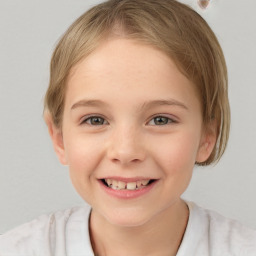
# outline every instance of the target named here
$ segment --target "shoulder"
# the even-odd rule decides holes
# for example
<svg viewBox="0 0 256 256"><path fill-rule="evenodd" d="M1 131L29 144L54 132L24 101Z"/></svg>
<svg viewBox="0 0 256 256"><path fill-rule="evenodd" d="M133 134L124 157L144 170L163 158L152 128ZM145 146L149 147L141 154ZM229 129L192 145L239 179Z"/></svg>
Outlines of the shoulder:
<svg viewBox="0 0 256 256"><path fill-rule="evenodd" d="M256 231L250 228L243 225L237 221L227 218L213 211L202 208L193 203L188 203L190 211L190 217L187 230L190 235L193 233L197 240L198 249L206 252L210 255L222 255L242 256L244 255L249 256L255 255L256 249Z"/></svg>
<svg viewBox="0 0 256 256"><path fill-rule="evenodd" d="M90 207L75 207L73 208L64 210L49 214L50 215L43 215L8 232L0 236L0 256L9 256L24 255L29 256L36 255L41 256L52 255L52 252L61 252L65 248L67 240L66 233L74 233L81 232L81 226L87 229L88 227L88 220L90 212ZM83 231L83 233L87 233Z"/></svg>

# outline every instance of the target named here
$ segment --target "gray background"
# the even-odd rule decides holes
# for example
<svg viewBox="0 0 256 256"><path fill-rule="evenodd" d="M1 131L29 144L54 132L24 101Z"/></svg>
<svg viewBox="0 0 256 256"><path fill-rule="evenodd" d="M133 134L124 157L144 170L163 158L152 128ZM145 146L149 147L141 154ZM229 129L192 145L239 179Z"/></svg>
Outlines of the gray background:
<svg viewBox="0 0 256 256"><path fill-rule="evenodd" d="M0 0L0 175L0 234L41 214L83 204L83 202L76 193L69 180L68 169L60 165L54 153L42 116L43 98L48 82L49 75L48 71L51 53L57 40L74 19L91 6L101 1L75 0L46 0L42 1L32 0ZM226 216L237 219L243 223L252 227L256 227L256 207L255 203L256 187L256 117L255 113L256 107L255 97L256 93L256 47L256 2L252 0L212 0L210 8L203 12L197 7L196 0L181 1L190 4L201 13L216 33L223 48L229 69L230 93L230 100L232 111L232 122L230 142L224 157L216 167L196 168L191 184L184 196L186 199L195 201L200 205L217 211Z"/></svg>

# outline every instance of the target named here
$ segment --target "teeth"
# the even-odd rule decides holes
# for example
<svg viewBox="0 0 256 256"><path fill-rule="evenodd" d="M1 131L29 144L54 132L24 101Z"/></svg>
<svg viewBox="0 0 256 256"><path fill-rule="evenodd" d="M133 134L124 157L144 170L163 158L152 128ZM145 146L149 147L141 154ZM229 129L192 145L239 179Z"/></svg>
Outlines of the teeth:
<svg viewBox="0 0 256 256"><path fill-rule="evenodd" d="M112 183L112 188L116 190L118 189L118 181L113 180Z"/></svg>
<svg viewBox="0 0 256 256"><path fill-rule="evenodd" d="M129 190L135 190L136 188L136 182L129 182L128 184L127 182L126 188Z"/></svg>
<svg viewBox="0 0 256 256"><path fill-rule="evenodd" d="M112 180L110 179L105 179L105 181L108 185L109 186L113 185L112 184Z"/></svg>
<svg viewBox="0 0 256 256"><path fill-rule="evenodd" d="M121 191L121 189L125 189L126 187L126 183L121 181L118 181L118 187Z"/></svg>
<svg viewBox="0 0 256 256"><path fill-rule="evenodd" d="M138 186L144 185L143 186L149 185L148 184L150 180L141 180L143 181L138 181L137 183L137 187Z"/></svg>
<svg viewBox="0 0 256 256"><path fill-rule="evenodd" d="M127 182L120 181L109 179L105 179L105 181L109 187L115 190L123 190L125 189L130 190L134 190L142 188L148 185L148 184L150 180L142 180L135 182Z"/></svg>

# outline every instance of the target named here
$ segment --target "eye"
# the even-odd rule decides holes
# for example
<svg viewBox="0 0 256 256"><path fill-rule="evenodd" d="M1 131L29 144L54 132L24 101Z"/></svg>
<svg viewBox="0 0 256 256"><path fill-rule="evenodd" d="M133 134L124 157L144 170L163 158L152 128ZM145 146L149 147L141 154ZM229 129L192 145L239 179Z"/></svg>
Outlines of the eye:
<svg viewBox="0 0 256 256"><path fill-rule="evenodd" d="M176 121L170 118L162 116L158 116L154 117L154 118L150 120L148 124L151 125L166 125L172 123L176 123Z"/></svg>
<svg viewBox="0 0 256 256"><path fill-rule="evenodd" d="M83 120L82 123L82 124L86 123L85 124L96 126L100 126L106 124L107 124L107 122L104 118L97 116L93 116L89 117Z"/></svg>

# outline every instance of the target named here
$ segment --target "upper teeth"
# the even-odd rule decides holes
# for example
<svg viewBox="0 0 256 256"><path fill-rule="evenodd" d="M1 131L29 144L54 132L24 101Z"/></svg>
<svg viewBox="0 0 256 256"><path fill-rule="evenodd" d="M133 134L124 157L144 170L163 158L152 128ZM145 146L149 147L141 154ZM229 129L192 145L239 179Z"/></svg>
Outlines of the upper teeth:
<svg viewBox="0 0 256 256"><path fill-rule="evenodd" d="M111 179L105 179L105 181L108 185L110 187L113 189L117 190L121 190L125 189L130 190L135 190L143 187L147 185L149 185L148 184L150 180L143 180L132 182L127 182L119 181Z"/></svg>

